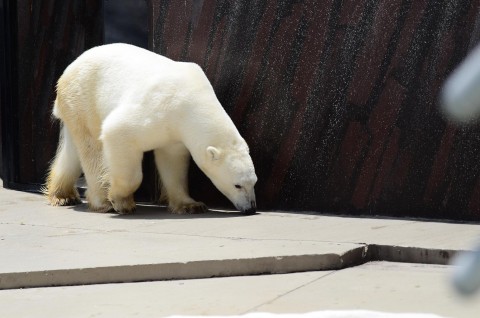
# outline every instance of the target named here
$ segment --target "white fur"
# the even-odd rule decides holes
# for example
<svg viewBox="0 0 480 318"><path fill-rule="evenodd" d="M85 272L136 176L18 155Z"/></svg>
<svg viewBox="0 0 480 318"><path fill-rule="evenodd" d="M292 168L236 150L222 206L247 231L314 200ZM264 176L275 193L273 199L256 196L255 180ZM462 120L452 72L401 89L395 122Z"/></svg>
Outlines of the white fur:
<svg viewBox="0 0 480 318"><path fill-rule="evenodd" d="M46 192L52 197L59 187L54 176L69 174L78 176L75 163L78 157L87 180L88 188L87 199L93 210L108 210L111 203L118 213L128 213L134 209L132 193L138 188L142 178L141 163L145 151L154 150L155 159L172 211L179 213L195 212L203 207L202 203L194 201L188 194L187 175L190 154L201 169L224 195L228 197L239 210L252 212L255 207L254 185L257 179L247 145L217 99L210 83L199 66L192 63L176 62L152 52L126 44L111 44L94 48L84 53L65 70L57 84L57 96L53 114L64 123L63 134L56 157L52 165ZM66 187L70 187L72 177L65 177L69 180ZM241 185L241 190L234 185Z"/></svg>

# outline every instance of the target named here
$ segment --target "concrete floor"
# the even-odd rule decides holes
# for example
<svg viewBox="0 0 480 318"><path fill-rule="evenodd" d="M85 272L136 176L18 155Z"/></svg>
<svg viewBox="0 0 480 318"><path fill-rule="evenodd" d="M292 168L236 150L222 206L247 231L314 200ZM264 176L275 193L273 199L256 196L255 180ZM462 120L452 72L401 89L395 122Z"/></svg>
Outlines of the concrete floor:
<svg viewBox="0 0 480 318"><path fill-rule="evenodd" d="M380 256L416 262L448 263L448 259L455 251L468 250L480 234L480 225L402 220L337 217L295 213L265 212L245 217L229 211L213 211L203 215L189 216L172 215L157 206L141 206L135 216L89 213L83 205L76 207L49 207L39 195L0 189L0 290L1 317L158 317L178 314L201 315L236 315L252 312L297 313L331 309L364 309L380 311L432 313L447 317L477 317L480 312L480 297L464 299L455 294L450 283L452 266L388 262L369 262L374 246L383 246Z"/></svg>

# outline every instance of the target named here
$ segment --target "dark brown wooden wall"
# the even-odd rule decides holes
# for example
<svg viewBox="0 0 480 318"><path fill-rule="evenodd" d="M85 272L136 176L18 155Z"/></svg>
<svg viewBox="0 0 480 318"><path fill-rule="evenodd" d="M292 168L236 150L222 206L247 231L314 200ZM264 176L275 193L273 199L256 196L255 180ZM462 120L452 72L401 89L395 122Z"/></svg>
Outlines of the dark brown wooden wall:
<svg viewBox="0 0 480 318"><path fill-rule="evenodd" d="M55 96L55 83L67 65L85 50L96 45L103 44L103 28L102 1L94 0L81 0L63 1L55 0L43 1L25 0L9 1L5 0L3 11L8 23L8 33L4 36L2 44L8 47L5 77L8 82L7 98L9 105L2 106L2 122L4 134L3 142L5 165L3 177L7 187L26 189L38 189L43 182L49 162L54 155L58 138L58 124L51 120L51 110Z"/></svg>
<svg viewBox="0 0 480 318"><path fill-rule="evenodd" d="M275 1L271 0L161 1L152 0L152 49L173 59L195 61L203 67L213 84L219 98L249 144L259 179L256 190L260 208L290 210L468 219L480 220L480 132L477 127L457 128L446 123L438 111L437 98L442 82L472 47L478 36L473 30L480 13L480 1L377 0ZM194 193L200 198L210 195L206 202L222 204L213 187L204 188L204 178L194 172Z"/></svg>
<svg viewBox="0 0 480 318"><path fill-rule="evenodd" d="M479 40L480 0L327 0L323 1L305 0L208 0L144 0L148 3L150 22L150 49L178 60L194 61L202 66L212 82L220 100L250 145L259 180L256 190L260 208L318 212L458 219L480 221L480 131L478 127L457 127L447 123L438 111L437 95L443 81ZM9 188L39 188L56 147L58 127L49 120L56 81L65 67L87 48L102 43L103 29L103 0L43 1L3 1L2 11L9 17L4 34L6 60L8 83L2 82L2 115L3 178ZM198 169L193 168L191 176L192 195L213 207L231 207Z"/></svg>

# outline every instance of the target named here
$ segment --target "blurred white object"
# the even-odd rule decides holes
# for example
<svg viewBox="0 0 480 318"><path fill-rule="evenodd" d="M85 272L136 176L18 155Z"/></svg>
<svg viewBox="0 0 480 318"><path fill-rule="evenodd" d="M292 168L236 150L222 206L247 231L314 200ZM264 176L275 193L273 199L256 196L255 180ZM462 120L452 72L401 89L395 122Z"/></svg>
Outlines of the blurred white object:
<svg viewBox="0 0 480 318"><path fill-rule="evenodd" d="M455 267L453 277L453 282L455 287L461 294L466 295L470 295L476 292L480 287L480 243L478 243L477 247L474 251L464 252L461 253L455 258L454 263Z"/></svg>
<svg viewBox="0 0 480 318"><path fill-rule="evenodd" d="M449 119L456 121L465 122L480 118L480 45L475 48L457 68L453 71L444 84L440 99L441 105L444 112Z"/></svg>
<svg viewBox="0 0 480 318"><path fill-rule="evenodd" d="M441 95L441 106L448 118L455 121L466 122L478 119L480 116L480 45L478 45L457 68L452 73L445 82ZM457 257L454 261L456 266L453 277L453 283L457 291L465 295L469 295L475 293L480 287L480 242L474 251L461 253Z"/></svg>
<svg viewBox="0 0 480 318"><path fill-rule="evenodd" d="M432 314L410 313L389 313L360 310L351 310L333 311L327 310L329 311L320 311L301 314L284 314L262 313L249 313L244 315L234 316L208 316L211 318L440 318L442 317ZM172 316L169 318L190 318L199 317L201 316Z"/></svg>

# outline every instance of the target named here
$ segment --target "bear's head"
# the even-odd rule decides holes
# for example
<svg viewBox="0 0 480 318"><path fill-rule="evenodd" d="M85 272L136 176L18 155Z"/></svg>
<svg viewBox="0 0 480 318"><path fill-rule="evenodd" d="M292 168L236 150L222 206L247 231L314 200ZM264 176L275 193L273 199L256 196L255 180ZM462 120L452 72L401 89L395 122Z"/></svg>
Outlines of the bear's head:
<svg viewBox="0 0 480 318"><path fill-rule="evenodd" d="M245 144L239 147L223 148L212 146L208 146L206 150L206 164L201 167L203 171L209 178L217 188L221 192L231 201L238 210L245 214L254 214L256 211L256 201L254 189L257 179L253 163L249 153L248 146Z"/></svg>

